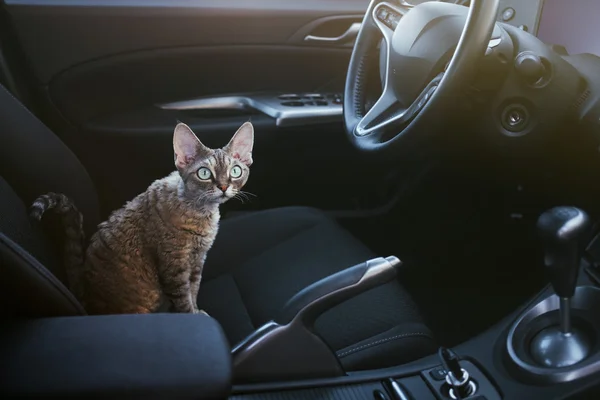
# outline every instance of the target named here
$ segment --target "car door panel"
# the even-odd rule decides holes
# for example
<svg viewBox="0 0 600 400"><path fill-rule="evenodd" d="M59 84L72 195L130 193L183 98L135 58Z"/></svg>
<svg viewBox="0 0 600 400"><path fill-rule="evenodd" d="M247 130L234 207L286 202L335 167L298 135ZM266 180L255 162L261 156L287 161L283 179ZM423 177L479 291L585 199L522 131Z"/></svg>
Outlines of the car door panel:
<svg viewBox="0 0 600 400"><path fill-rule="evenodd" d="M83 123L91 118L137 107L212 95L219 95L246 92L275 91L287 92L325 90L342 90L345 73L349 60L349 50L284 46L235 46L180 48L136 52L89 62L72 68L53 79L49 87L50 94L60 109L72 122Z"/></svg>
<svg viewBox="0 0 600 400"><path fill-rule="evenodd" d="M77 152L98 186L105 212L115 209L146 188L151 181L172 171L172 130L177 121L187 122L208 146L223 146L243 121L251 120L256 126L255 161L247 190L257 195L244 210L296 204L335 210L352 210L362 207L363 198L387 193L386 174L367 167L344 136L342 118L324 123L278 127L274 119L252 110L177 111L160 109L157 104L209 96L270 91L285 93L342 92L353 41L352 33L369 3L365 0L309 0L305 2L229 0L200 0L194 1L168 0L4 0L11 22L35 79L45 93L47 111L59 116L77 133L63 138ZM305 40L307 36L327 39L346 35L344 41Z"/></svg>

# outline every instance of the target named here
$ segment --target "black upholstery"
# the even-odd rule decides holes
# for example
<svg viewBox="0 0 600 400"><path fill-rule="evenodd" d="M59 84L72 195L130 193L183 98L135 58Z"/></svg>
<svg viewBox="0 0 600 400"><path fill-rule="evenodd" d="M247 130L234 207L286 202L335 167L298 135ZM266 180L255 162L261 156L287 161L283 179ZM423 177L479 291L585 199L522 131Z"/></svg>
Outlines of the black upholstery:
<svg viewBox="0 0 600 400"><path fill-rule="evenodd" d="M88 234L94 231L99 221L98 197L91 179L81 163L76 157L47 127L32 114L0 84L0 174L28 206L39 194L53 190L67 195L73 199L84 215L84 227Z"/></svg>
<svg viewBox="0 0 600 400"><path fill-rule="evenodd" d="M47 397L55 398L158 399L224 399L230 394L232 374L230 351L220 326L212 318L187 314L157 314L150 318L146 315L112 315L108 316L47 318L20 322L0 327L0 337L6 346L0 346L0 358L3 368L0 377L0 393L9 398L24 397L28 398Z"/></svg>
<svg viewBox="0 0 600 400"><path fill-rule="evenodd" d="M298 207L284 208L240 215L223 221L215 244L208 256L199 297L199 305L221 323L232 346L262 324L275 317L286 301L304 287L331 274L376 256L334 221L318 210ZM48 191L62 192L73 198L83 213L88 235L98 221L98 205L94 187L86 171L70 150L51 132L0 86L0 219L0 256L2 280L0 298L5 313L28 317L44 317L60 315L79 315L85 313L60 282L64 277L55 243L27 222L26 208L36 196ZM317 322L317 331L337 353L346 369L359 369L397 365L435 351L435 343L408 294L396 281L369 291L328 311Z"/></svg>
<svg viewBox="0 0 600 400"><path fill-rule="evenodd" d="M220 321L232 345L273 317L296 292L316 281L340 270L354 265L376 256L335 222L314 209L299 207L288 207L239 216L222 222L218 237L208 257L199 297L199 306ZM396 281L369 291L328 311L317 322L317 330L337 353L344 367L348 369L359 369L400 364L436 350L430 331L424 325L412 300Z"/></svg>

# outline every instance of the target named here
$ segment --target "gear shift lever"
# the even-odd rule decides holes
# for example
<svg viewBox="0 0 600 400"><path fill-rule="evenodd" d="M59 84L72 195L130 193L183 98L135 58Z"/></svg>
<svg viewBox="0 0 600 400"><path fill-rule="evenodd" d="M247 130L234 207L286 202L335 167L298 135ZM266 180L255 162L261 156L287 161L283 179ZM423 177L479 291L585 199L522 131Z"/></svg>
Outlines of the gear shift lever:
<svg viewBox="0 0 600 400"><path fill-rule="evenodd" d="M538 220L537 227L544 245L544 264L555 292L560 300L560 327L552 326L542 331L533 339L531 351L533 357L538 363L548 367L560 368L572 365L582 360L590 353L590 340L585 334L572 326L570 310L570 301L574 294L582 255L584 240L590 226L589 218L585 212L575 207L556 207L542 214Z"/></svg>

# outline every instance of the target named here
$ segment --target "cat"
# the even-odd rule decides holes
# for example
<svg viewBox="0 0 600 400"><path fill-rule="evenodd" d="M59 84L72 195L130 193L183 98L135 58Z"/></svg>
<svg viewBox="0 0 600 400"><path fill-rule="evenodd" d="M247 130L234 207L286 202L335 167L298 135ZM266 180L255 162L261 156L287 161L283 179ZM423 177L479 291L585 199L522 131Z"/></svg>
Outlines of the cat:
<svg viewBox="0 0 600 400"><path fill-rule="evenodd" d="M249 168L253 162L254 127L247 121L236 132L227 145L219 149L211 149L203 145L188 125L179 122L174 131L173 142L176 171L154 182L142 193L109 216L108 220L98 225L98 230L92 237L84 254L83 217L68 197L58 193L48 193L37 198L31 206L30 215L35 221L40 221L44 212L51 209L60 216L65 229L64 259L69 287L89 314L127 314L156 312L168 305L173 312L188 313L206 313L196 305L204 263L217 234L220 218L219 205L240 194L249 177Z"/></svg>

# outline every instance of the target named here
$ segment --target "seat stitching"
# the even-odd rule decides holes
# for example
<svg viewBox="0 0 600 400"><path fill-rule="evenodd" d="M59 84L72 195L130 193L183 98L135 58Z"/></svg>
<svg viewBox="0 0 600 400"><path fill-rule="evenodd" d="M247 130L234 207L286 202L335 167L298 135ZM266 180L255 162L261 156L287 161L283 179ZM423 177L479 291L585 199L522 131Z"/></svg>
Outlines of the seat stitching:
<svg viewBox="0 0 600 400"><path fill-rule="evenodd" d="M394 336L378 340L374 342L368 343L346 351L337 353L337 357L344 357L351 354L361 351L367 348L371 347L397 339L410 337L421 336L433 339L430 335L422 332L418 332L414 333L407 333Z"/></svg>

